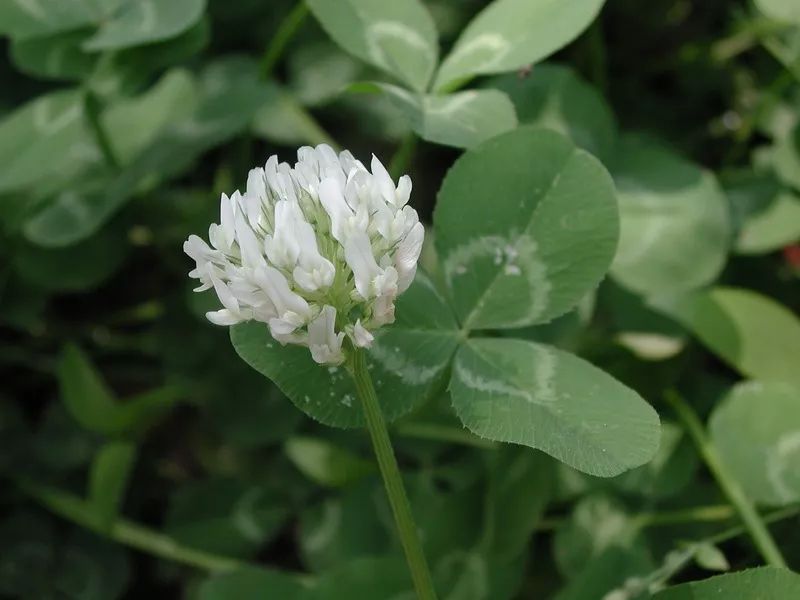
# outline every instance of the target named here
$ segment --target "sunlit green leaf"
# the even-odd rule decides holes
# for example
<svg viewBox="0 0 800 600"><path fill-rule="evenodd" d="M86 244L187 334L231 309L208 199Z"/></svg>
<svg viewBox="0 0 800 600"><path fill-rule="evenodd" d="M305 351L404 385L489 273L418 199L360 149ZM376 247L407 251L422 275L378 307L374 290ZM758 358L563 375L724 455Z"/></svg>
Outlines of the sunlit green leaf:
<svg viewBox="0 0 800 600"><path fill-rule="evenodd" d="M596 17L605 0L574 0L567 2L556 0L495 0L474 18L461 34L452 50L443 62L435 80L435 89L441 89L461 80L470 78L476 75L510 71L541 60L575 39Z"/></svg>
<svg viewBox="0 0 800 600"><path fill-rule="evenodd" d="M575 356L547 346L512 339L473 339L463 344L456 355L450 387L455 411L466 427L482 437L531 446L547 453L573 467L591 474L609 477L645 463L653 457L659 442L659 420L655 411L634 392L592 365Z"/></svg>
<svg viewBox="0 0 800 600"><path fill-rule="evenodd" d="M197 93L195 81L187 71L176 69L167 73L143 95L118 102L109 107L102 115L101 122L106 131L116 159L123 164L127 164L137 157L140 152L150 144L163 129L193 110Z"/></svg>
<svg viewBox="0 0 800 600"><path fill-rule="evenodd" d="M16 39L23 39L35 36L42 36L67 31L92 24L107 16L109 11L126 0L113 0L109 2L96 3L79 0L11 0L0 3L0 35L8 35Z"/></svg>
<svg viewBox="0 0 800 600"><path fill-rule="evenodd" d="M723 575L719 575L705 580L686 583L671 587L654 595L652 600L716 600L722 598L755 600L762 598L770 600L795 600L800 592L800 575L789 570L775 567L761 567Z"/></svg>
<svg viewBox="0 0 800 600"><path fill-rule="evenodd" d="M736 243L736 250L741 254L762 254L779 249L800 239L800 200L795 194L783 193L777 196L765 209L748 217L742 225Z"/></svg>
<svg viewBox="0 0 800 600"><path fill-rule="evenodd" d="M100 158L100 153L88 131L84 113L83 93L77 90L66 90L43 95L17 109L0 121L0 163L4 164L0 176L0 193L21 190L42 183L43 179L65 180ZM46 168L47 178L43 177Z"/></svg>
<svg viewBox="0 0 800 600"><path fill-rule="evenodd" d="M621 225L619 248L610 272L618 282L631 290L645 295L680 292L697 288L714 280L724 266L730 242L730 222L725 198L714 176L645 138L623 137L612 170L618 190Z"/></svg>
<svg viewBox="0 0 800 600"><path fill-rule="evenodd" d="M266 99L266 92L257 78L254 64L244 59L233 58L210 64L203 74L198 92L200 96L194 110L172 123L144 149L134 161L99 189L89 191L84 194L64 194L31 217L24 229L27 238L39 244L49 246L63 246L72 244L92 234L135 195L184 172L199 155L238 134L249 126L255 113ZM0 156L2 156L2 141L0 141Z"/></svg>
<svg viewBox="0 0 800 600"><path fill-rule="evenodd" d="M777 20L800 25L800 5L792 0L754 0L756 7L766 16Z"/></svg>
<svg viewBox="0 0 800 600"><path fill-rule="evenodd" d="M120 7L100 22L97 32L82 45L88 51L102 51L115 50L159 41L179 35L199 21L205 8L206 0L128 0L118 3Z"/></svg>
<svg viewBox="0 0 800 600"><path fill-rule="evenodd" d="M517 123L513 105L506 95L496 90L473 90L444 95L420 95L396 86L385 84L368 84L355 89L366 87L368 91L381 90L401 112L411 128L423 139L444 145L465 148L470 148L490 138L513 129Z"/></svg>
<svg viewBox="0 0 800 600"><path fill-rule="evenodd" d="M328 34L343 48L355 56L372 64L392 74L419 91L424 90L437 64L438 56L438 44L435 26L424 4L418 0L394 0L390 3L379 0L308 0L307 4Z"/></svg>
<svg viewBox="0 0 800 600"><path fill-rule="evenodd" d="M609 175L597 160L558 133L539 128L521 128L491 140L464 154L450 170L441 188L434 218L436 244L456 310L463 324L470 329L495 328L514 328L548 321L568 311L603 278L615 251L618 231L618 220L614 188Z"/></svg>

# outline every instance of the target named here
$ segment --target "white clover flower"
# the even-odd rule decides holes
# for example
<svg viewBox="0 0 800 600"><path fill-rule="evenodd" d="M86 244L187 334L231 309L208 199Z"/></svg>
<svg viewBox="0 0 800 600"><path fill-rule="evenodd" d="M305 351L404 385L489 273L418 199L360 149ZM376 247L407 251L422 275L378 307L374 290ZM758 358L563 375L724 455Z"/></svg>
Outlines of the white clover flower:
<svg viewBox="0 0 800 600"><path fill-rule="evenodd" d="M210 245L194 234L184 244L184 250L197 264L189 275L202 283L195 291L214 289L224 308L206 315L212 323L227 326L250 320L265 322L276 341L307 346L316 363L336 365L344 361L343 341L346 335L356 347L370 347L375 329L394 321L394 298L408 288L415 275L425 231L415 210L407 205L413 185L406 174L395 184L383 164L373 155L370 171L347 150L337 156L331 147L323 145L298 149L298 162L292 167L271 155L264 167L250 170L245 194L221 195L220 222L209 227Z"/></svg>

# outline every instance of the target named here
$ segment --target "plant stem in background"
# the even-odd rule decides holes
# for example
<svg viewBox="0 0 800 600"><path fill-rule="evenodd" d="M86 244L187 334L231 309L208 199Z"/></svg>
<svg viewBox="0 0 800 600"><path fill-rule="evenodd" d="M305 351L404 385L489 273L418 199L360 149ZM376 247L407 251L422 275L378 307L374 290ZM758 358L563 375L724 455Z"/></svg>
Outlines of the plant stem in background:
<svg viewBox="0 0 800 600"><path fill-rule="evenodd" d="M604 32L602 26L602 19L598 18L590 27L587 33L588 63L590 81L606 96L608 92L608 75L607 56Z"/></svg>
<svg viewBox="0 0 800 600"><path fill-rule="evenodd" d="M665 395L667 401L673 408L688 430L706 464L722 490L736 510L744 525L762 556L769 565L786 568L785 561L764 522L735 478L727 469L716 449L706 435L705 430L694 410L675 392L669 391Z"/></svg>
<svg viewBox="0 0 800 600"><path fill-rule="evenodd" d="M247 564L231 558L219 556L183 546L170 537L137 524L121 519L114 520L109 526L105 526L98 517L95 508L88 502L72 494L53 488L21 481L20 488L26 493L52 512L115 542L137 549L151 555L206 571L215 572L229 571L245 567Z"/></svg>
<svg viewBox="0 0 800 600"><path fill-rule="evenodd" d="M388 170L392 177L396 179L406 173L415 153L417 145L417 137L413 132L409 132L403 139L391 159Z"/></svg>
<svg viewBox="0 0 800 600"><path fill-rule="evenodd" d="M259 69L261 79L268 82L273 76L275 67L283 56L288 44L298 31L310 12L304 1L300 0L282 21L263 54ZM306 108L297 102L287 102L288 109L294 113L294 117L307 143L312 145L327 144L336 149L340 148L333 138L320 124Z"/></svg>
<svg viewBox="0 0 800 600"><path fill-rule="evenodd" d="M119 169L121 165L114 152L112 146L102 123L101 118L102 106L101 102L93 92L87 90L84 95L84 106L85 112L89 126L107 164L111 168L115 170Z"/></svg>
<svg viewBox="0 0 800 600"><path fill-rule="evenodd" d="M362 404L366 422L389 500L417 594L420 600L435 600L436 596L429 568L426 561L405 489L373 384L366 365L366 359L364 350L354 348L349 365L358 395Z"/></svg>
<svg viewBox="0 0 800 600"><path fill-rule="evenodd" d="M263 79L270 79L276 65L281 57L288 42L292 39L307 16L309 11L305 3L301 0L295 6L280 24L269 45L266 49L261 60L260 73Z"/></svg>

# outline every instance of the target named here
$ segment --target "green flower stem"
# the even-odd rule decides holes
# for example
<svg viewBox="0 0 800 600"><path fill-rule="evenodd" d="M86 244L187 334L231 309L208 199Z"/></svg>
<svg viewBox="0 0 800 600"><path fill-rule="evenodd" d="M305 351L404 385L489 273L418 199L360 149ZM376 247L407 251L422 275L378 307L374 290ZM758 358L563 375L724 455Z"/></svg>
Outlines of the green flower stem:
<svg viewBox="0 0 800 600"><path fill-rule="evenodd" d="M420 600L435 600L436 596L427 562L425 558L402 479L372 381L366 365L366 359L364 350L353 348L349 368L354 381L357 393L362 403L365 418L402 544L411 573L417 595Z"/></svg>
<svg viewBox="0 0 800 600"><path fill-rule="evenodd" d="M109 138L101 120L102 104L99 98L90 90L84 91L84 110L89 127L102 154L107 165L114 170L120 170L121 164L115 154Z"/></svg>
<svg viewBox="0 0 800 600"><path fill-rule="evenodd" d="M116 519L109 526L103 523L90 503L77 496L61 490L28 482L20 482L19 485L22 490L50 511L74 523L116 542L157 557L209 572L221 572L244 568L247 564L232 558L215 555L181 545L172 538L161 533L124 519Z"/></svg>
<svg viewBox="0 0 800 600"><path fill-rule="evenodd" d="M309 11L304 1L300 0L280 24L277 31L272 37L269 45L266 49L262 58L260 68L260 72L263 79L268 79L270 78L288 43L294 36L297 32L307 16Z"/></svg>
<svg viewBox="0 0 800 600"><path fill-rule="evenodd" d="M774 566L786 568L786 564L775 542L761 517L735 478L729 471L706 434L703 426L695 412L677 393L667 392L666 399L670 404L684 423L706 464L722 490L734 507L760 553L767 563Z"/></svg>

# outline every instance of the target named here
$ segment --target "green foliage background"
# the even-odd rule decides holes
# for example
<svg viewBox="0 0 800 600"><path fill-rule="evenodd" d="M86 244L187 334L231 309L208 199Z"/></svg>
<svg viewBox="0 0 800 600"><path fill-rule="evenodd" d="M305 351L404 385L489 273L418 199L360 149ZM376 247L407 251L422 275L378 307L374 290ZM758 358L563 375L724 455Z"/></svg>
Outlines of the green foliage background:
<svg viewBox="0 0 800 600"><path fill-rule="evenodd" d="M421 534L442 599L450 600L695 598L798 599L800 478L800 10L794 0L718 2L608 0L459 0L273 0L0 0L0 597L96 600L158 596L207 600L263 598L315 600L412 598L409 580L365 432L359 426L360 413L335 373L307 374L308 356L270 348L265 328L246 324L229 333L204 321L214 297L192 294L181 243L216 219L219 194L243 186L247 170L276 152L287 161L299 145L328 143L366 159L375 152L396 176L408 171L415 182L412 203L429 226L421 276L398 305L398 324L387 333L395 364L414 356L436 375L408 387L390 368L376 377ZM499 275L499 262L475 262L466 283L458 279L460 245L486 234L507 235L516 225L542 242L556 289L546 309ZM518 409L487 427L478 409L500 405L506 398L474 394L464 373L477 368L522 395L540 381L524 365L559 364L558 411ZM570 163L568 194L540 193L537 181ZM780 556L764 553L763 532L769 527ZM657 452L655 420L638 396L653 406L662 421ZM519 212L504 211L503 199L520 196ZM491 368L518 363L517 378ZM602 422L621 427L595 436ZM573 237L551 235L557 222ZM336 404L319 403L335 389ZM556 208L537 212L546 197Z"/></svg>

